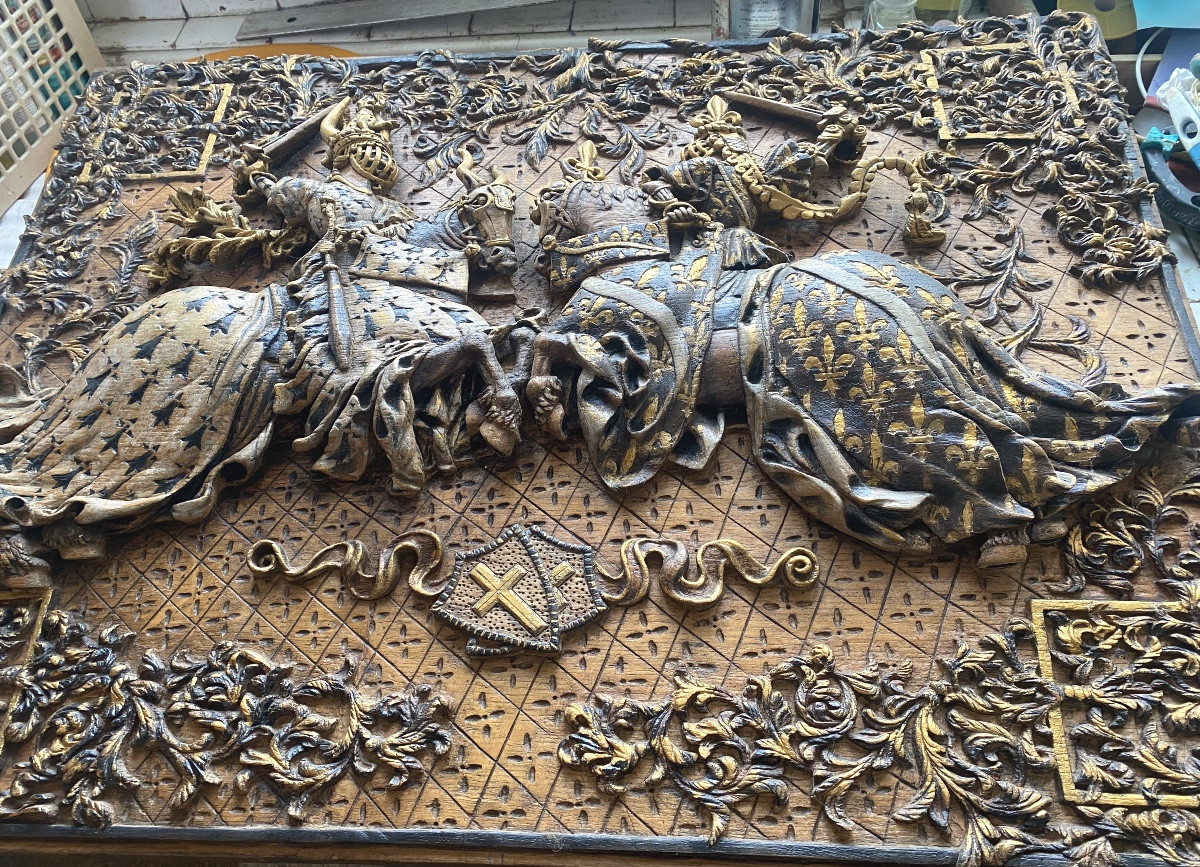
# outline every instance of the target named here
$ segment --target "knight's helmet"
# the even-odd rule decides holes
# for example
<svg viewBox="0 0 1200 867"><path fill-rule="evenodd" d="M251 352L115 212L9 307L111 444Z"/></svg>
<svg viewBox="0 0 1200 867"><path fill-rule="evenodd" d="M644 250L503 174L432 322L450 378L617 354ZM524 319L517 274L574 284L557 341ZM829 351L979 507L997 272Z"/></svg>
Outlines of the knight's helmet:
<svg viewBox="0 0 1200 867"><path fill-rule="evenodd" d="M540 191L537 199L531 208L530 217L532 222L540 227L544 240L556 226L570 226L572 221L564 206L569 192L579 184L600 183L606 180L606 173L598 164L598 153L593 141L585 140L578 149L576 156L562 160L564 179L549 184Z"/></svg>
<svg viewBox="0 0 1200 867"><path fill-rule="evenodd" d="M703 110L689 121L696 130L693 140L682 151L683 160L704 157L718 158L732 166L758 206L783 215L788 205L807 196L811 188L813 161L809 149L789 139L777 145L764 158L754 154L747 141L740 113L730 109L728 102L720 96L712 96Z"/></svg>
<svg viewBox="0 0 1200 867"><path fill-rule="evenodd" d="M333 170L341 170L348 166L370 182L373 192L378 195L387 195L399 178L400 171L392 151L391 140L387 132L397 124L380 118L369 108L360 104L352 119L348 117L351 100L348 96L332 109L321 125L321 136L329 146L323 164Z"/></svg>

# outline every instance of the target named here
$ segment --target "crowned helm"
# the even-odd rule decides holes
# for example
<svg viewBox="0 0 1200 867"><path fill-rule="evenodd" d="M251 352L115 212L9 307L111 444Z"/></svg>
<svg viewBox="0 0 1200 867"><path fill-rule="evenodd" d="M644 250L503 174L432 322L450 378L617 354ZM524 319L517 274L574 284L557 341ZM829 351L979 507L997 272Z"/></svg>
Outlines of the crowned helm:
<svg viewBox="0 0 1200 867"><path fill-rule="evenodd" d="M346 119L351 101L348 96L334 107L321 125L322 137L330 147L323 163L328 169L341 170L348 166L371 183L373 192L379 195L387 194L398 180L400 172L394 157L388 132L395 124L382 120L368 108L360 106L353 119Z"/></svg>
<svg viewBox="0 0 1200 867"><path fill-rule="evenodd" d="M813 161L808 149L789 139L777 145L766 158L758 157L749 147L739 113L730 109L727 101L719 96L712 96L703 110L689 121L696 130L693 140L682 150L684 159L709 156L720 159L732 166L756 202L772 211L788 216L795 202L809 193Z"/></svg>

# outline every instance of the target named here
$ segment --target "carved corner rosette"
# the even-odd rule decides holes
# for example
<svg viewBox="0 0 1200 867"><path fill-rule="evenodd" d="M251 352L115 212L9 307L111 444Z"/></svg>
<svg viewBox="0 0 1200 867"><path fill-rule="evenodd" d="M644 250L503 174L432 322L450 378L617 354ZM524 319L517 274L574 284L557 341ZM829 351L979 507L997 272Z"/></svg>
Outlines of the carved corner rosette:
<svg viewBox="0 0 1200 867"><path fill-rule="evenodd" d="M8 787L0 793L0 822L58 822L65 812L77 824L103 828L120 818L121 796L143 785L132 759L157 753L180 779L167 807L185 811L203 792L230 781L241 794L260 784L281 800L291 821L302 822L309 806L347 776L367 778L381 769L391 775L388 788L404 788L450 747L448 702L425 686L412 685L374 699L362 694L353 683L351 669L294 680L292 669L228 641L217 644L200 660L180 653L165 661L149 651L134 663L128 653L136 636L118 625L109 626L95 633L63 611L51 610L40 616L24 657L0 670L0 685L8 694L3 751L9 762ZM15 604L0 601L0 649L12 626L29 620Z"/></svg>

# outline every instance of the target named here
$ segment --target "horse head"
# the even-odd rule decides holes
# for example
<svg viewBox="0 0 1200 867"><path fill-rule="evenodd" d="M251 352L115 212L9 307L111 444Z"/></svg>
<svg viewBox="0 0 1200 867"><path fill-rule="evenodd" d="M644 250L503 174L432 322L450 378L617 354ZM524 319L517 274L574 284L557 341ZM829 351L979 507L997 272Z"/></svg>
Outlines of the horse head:
<svg viewBox="0 0 1200 867"><path fill-rule="evenodd" d="M500 171L492 169L490 180L474 171L475 163L468 150L462 148L460 163L455 172L464 188L464 192L453 205L466 233L473 236L480 249L475 261L478 267L502 276L511 276L518 268L513 236L513 224L515 208L515 189Z"/></svg>
<svg viewBox="0 0 1200 867"><path fill-rule="evenodd" d="M544 275L550 263L546 252L560 241L619 225L642 223L651 217L651 211L646 196L635 186L607 182L605 172L595 163L598 155L593 142L586 141L580 146L578 155L563 161L564 180L558 181L540 191L538 199L531 208L530 219L539 229L539 239L542 249L536 260L535 269Z"/></svg>

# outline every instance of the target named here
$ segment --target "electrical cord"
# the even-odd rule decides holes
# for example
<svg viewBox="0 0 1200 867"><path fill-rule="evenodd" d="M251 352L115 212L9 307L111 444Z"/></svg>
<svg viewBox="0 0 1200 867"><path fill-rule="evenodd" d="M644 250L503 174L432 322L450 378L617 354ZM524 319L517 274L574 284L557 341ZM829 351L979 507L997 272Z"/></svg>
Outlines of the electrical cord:
<svg viewBox="0 0 1200 867"><path fill-rule="evenodd" d="M1148 48L1155 39L1170 28L1158 27L1150 36L1141 47L1137 53L1135 65L1135 77L1141 96L1145 99L1148 95L1147 89L1142 72L1143 60Z"/></svg>

